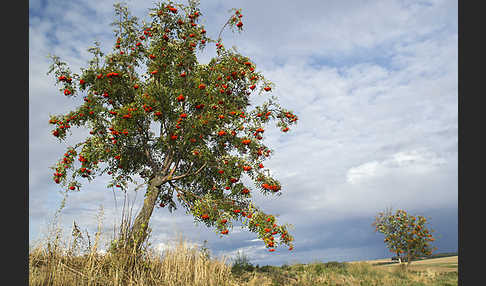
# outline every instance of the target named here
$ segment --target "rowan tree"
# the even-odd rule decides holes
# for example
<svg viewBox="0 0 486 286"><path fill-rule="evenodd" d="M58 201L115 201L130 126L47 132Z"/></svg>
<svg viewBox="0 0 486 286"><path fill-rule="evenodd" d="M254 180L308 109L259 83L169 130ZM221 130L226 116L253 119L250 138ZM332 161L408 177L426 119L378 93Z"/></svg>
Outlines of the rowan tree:
<svg viewBox="0 0 486 286"><path fill-rule="evenodd" d="M73 73L65 62L56 56L51 56L53 61L48 74L54 73L62 95L75 99L78 95L84 97L77 109L61 115L51 115L49 123L54 125L53 135L61 141L65 140L72 126L87 127L90 131L84 140L68 148L64 156L54 167L54 181L69 191L81 191L81 180L90 181L106 173L112 177L107 187L126 191L129 182L134 182L133 176L138 175L143 178L146 188L143 206L137 215L130 230L131 241L136 249L146 239L149 221L155 207L167 207L171 212L181 206L198 221L222 235L227 235L235 222L239 221L250 231L256 233L270 251L274 251L276 246L286 244L291 251L293 238L289 233L287 224L278 224L275 215L267 214L252 203L252 192L257 190L266 195L280 195L281 184L262 163L274 152L262 143L266 125L273 121L284 133L299 119L292 111L281 107L274 95L258 106L250 105L250 96L270 96L274 84L265 78L250 58L241 54L235 49L225 49L220 35L226 27L241 32L243 28L241 9L231 9L232 14L222 28L216 41L210 38L200 20L202 16L198 1L191 0L185 5L165 1L155 4L155 8L149 10L150 22L141 24L123 4L114 4L115 18L113 24L116 41L112 52L105 54L97 43L87 50L93 55L88 67L82 68L80 74ZM206 64L199 63L196 52L216 44L216 55ZM244 176L250 179L251 185L241 182Z"/></svg>
<svg viewBox="0 0 486 286"><path fill-rule="evenodd" d="M398 258L400 263L405 259L408 265L415 259L422 256L430 256L435 248L432 248L430 243L434 241L432 234L433 230L427 227L427 219L422 216L415 216L409 215L405 210L397 210L394 214L392 210L387 210L377 215L373 224L376 232L384 233L385 237L384 241L387 247L391 252L395 253Z"/></svg>

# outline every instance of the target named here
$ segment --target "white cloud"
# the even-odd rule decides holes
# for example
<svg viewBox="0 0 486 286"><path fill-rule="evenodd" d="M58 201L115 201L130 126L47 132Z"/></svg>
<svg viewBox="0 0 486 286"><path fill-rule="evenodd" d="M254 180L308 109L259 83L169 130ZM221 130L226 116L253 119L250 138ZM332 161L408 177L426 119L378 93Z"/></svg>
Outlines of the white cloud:
<svg viewBox="0 0 486 286"><path fill-rule="evenodd" d="M359 184L360 182L379 177L384 177L395 172L404 173L414 173L425 176L430 172L435 170L442 165L446 163L445 159L437 156L435 153L424 150L413 150L409 151L399 152L384 160L379 162L377 161L367 162L355 167L350 168L346 175L348 183L355 184Z"/></svg>
<svg viewBox="0 0 486 286"><path fill-rule="evenodd" d="M380 165L378 162L374 161L372 162L368 162L359 166L355 167L353 167L348 171L347 176L347 181L352 184L356 183L363 179L365 179L368 177L373 177L377 175L378 169L380 169Z"/></svg>

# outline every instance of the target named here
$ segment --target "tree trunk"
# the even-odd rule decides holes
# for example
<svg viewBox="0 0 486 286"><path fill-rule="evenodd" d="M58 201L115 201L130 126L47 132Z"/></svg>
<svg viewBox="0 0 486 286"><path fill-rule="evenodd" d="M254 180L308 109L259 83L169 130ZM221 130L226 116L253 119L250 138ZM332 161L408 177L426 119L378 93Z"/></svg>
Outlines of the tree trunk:
<svg viewBox="0 0 486 286"><path fill-rule="evenodd" d="M141 246L146 239L148 234L147 230L149 222L151 216L156 203L158 197L161 189L157 188L167 182L166 177L155 177L149 181L149 184L147 188L147 191L142 208L138 214L130 230L128 238L128 245L133 249L139 251Z"/></svg>

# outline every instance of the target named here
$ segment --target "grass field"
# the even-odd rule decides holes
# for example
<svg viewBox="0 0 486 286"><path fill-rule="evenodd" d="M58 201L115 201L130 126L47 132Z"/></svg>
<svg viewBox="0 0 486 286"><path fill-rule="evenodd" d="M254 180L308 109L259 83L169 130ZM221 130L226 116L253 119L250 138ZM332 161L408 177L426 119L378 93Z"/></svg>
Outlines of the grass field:
<svg viewBox="0 0 486 286"><path fill-rule="evenodd" d="M406 271L397 264L379 265L375 265L376 263L390 261L390 259L384 259L372 261L366 261L343 263L335 262L321 263L301 264L279 267L269 267L264 270L254 270L239 276L242 285L336 285L438 285L457 285L458 281L457 262L457 257L453 257L441 258L419 261L416 265L414 261Z"/></svg>
<svg viewBox="0 0 486 286"><path fill-rule="evenodd" d="M149 286L155 285L172 286L257 286L284 285L307 286L334 285L350 286L407 285L419 286L424 285L445 286L458 284L458 256L427 259L413 262L407 270L395 263L390 265L390 258L386 259L342 263L338 262L299 264L276 266L255 266L250 263L250 259L243 255L231 262L224 259L214 259L206 248L191 247L181 238L177 244L161 253L154 250L146 243L139 256L133 256L127 248L114 253L100 254L101 222L99 222L98 231L93 237L73 230L72 237L63 238L61 229L53 227L45 238L29 248L29 285L49 285L53 286L76 285L122 286L126 285Z"/></svg>
<svg viewBox="0 0 486 286"><path fill-rule="evenodd" d="M190 247L181 239L178 244L161 255L147 248L140 258L133 258L127 253L112 255L101 255L96 252L96 240L89 250L76 255L72 246L53 241L45 245L38 245L30 250L29 259L29 285L149 285L234 286L298 285L303 286L336 285L435 285L439 286L454 285L458 284L457 257L446 257L413 262L407 272L397 264L375 265L386 260L342 263L337 262L285 265L281 266L245 267L240 269L230 266L225 260L211 258L207 251Z"/></svg>
<svg viewBox="0 0 486 286"><path fill-rule="evenodd" d="M426 270L437 272L452 272L457 271L458 267L458 256L448 256L450 257L433 258L415 261L410 264L409 270L416 271L428 271ZM397 263L391 263L390 257L385 259L372 260L366 261L362 261L370 264L378 268L389 270L396 269L400 265ZM349 262L352 263L359 263L357 262Z"/></svg>

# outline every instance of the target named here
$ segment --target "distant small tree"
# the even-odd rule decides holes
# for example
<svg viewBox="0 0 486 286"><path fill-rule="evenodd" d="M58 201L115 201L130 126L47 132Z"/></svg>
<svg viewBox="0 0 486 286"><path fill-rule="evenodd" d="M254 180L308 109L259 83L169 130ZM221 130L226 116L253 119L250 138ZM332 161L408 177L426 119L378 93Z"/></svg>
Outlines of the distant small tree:
<svg viewBox="0 0 486 286"><path fill-rule="evenodd" d="M395 253L399 260L400 265L404 258L407 262L407 267L415 258L422 256L428 256L432 254L432 251L436 249L431 247L430 243L434 241L431 233L434 231L426 226L427 220L424 216L415 216L409 215L405 210L397 210L394 214L390 208L377 215L373 224L376 232L382 232L385 236L384 241L387 247L391 252Z"/></svg>

